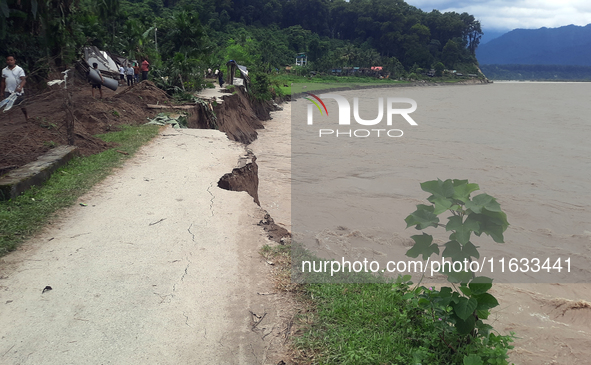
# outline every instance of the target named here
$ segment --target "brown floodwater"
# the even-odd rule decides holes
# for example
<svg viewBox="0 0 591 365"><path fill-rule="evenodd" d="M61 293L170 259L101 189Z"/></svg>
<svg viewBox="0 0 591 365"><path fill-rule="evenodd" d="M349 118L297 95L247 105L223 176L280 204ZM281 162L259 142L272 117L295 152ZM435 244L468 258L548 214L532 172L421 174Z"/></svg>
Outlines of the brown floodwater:
<svg viewBox="0 0 591 365"><path fill-rule="evenodd" d="M496 197L511 224L505 233L505 244L496 244L487 235L472 239L486 257L545 258L571 258L571 271L543 273L499 273L497 268L493 290L500 303L490 318L494 327L501 333L516 332L518 339L510 359L517 364L563 364L588 363L591 356L591 306L591 189L591 146L588 141L591 136L591 83L497 83L486 85L388 88L337 92L349 98L358 97L361 117L375 118L378 97L401 97L415 99L418 107L410 116L419 125L411 126L399 116L394 116L392 128L403 129L404 136L397 138L318 137L318 128L345 129L337 125L336 103L332 99L323 98L331 117L315 116L313 128L305 124L308 101L300 99L285 105L283 111L275 113L251 147L258 157L260 184L259 197L264 208L319 256L328 258L369 259L383 263L389 260L404 260L411 236L420 232L407 227L403 219L429 196L420 189L419 182L436 179L467 179L480 185L480 191ZM431 230L439 244L444 243L447 235ZM348 129L368 128L353 124Z"/></svg>

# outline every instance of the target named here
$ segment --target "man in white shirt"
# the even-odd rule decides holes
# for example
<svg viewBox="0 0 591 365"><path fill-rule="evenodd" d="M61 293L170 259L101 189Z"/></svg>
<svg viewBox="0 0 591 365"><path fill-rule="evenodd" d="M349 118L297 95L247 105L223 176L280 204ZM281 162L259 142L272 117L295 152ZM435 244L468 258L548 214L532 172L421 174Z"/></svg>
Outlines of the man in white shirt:
<svg viewBox="0 0 591 365"><path fill-rule="evenodd" d="M125 84L125 69L121 64L119 68L120 79L119 83L123 85Z"/></svg>
<svg viewBox="0 0 591 365"><path fill-rule="evenodd" d="M10 55L6 57L7 68L6 66L2 71L2 76L0 84L0 96L6 98L15 93L19 96L14 103L18 105L22 102L24 93L24 87L26 83L26 79L24 70L20 66L16 65L16 60L14 56ZM22 107L21 109L25 115L25 118L28 118L26 109Z"/></svg>
<svg viewBox="0 0 591 365"><path fill-rule="evenodd" d="M2 79L0 87L0 90L5 98L9 96L15 92L20 96L24 94L24 86L26 82L25 72L21 67L16 65L16 59L12 56L8 56L6 59L7 66L2 71Z"/></svg>

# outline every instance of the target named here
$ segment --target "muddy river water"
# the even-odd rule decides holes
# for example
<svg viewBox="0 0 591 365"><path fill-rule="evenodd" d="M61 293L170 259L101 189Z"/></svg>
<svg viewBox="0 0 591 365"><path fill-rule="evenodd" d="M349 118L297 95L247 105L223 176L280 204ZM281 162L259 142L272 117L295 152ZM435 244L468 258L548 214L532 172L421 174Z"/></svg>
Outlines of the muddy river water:
<svg viewBox="0 0 591 365"><path fill-rule="evenodd" d="M399 116L394 116L393 127L405 131L402 137L368 139L339 136L318 137L319 128L339 127L334 111L331 117L314 116L314 127L306 125L304 117L309 101L300 99L284 105L284 110L274 114L251 147L258 158L261 204L278 222L310 242L314 252L321 257L383 260L402 259L409 246L409 237L420 232L406 226L404 218L413 211L416 204L426 203L427 194L420 189L419 182L437 179L467 179L480 185L481 191L496 197L511 224L505 233L505 244L497 244L484 235L473 240L488 257L545 258L570 258L570 272L556 270L545 275L530 272L495 276L494 292L500 303L491 317L493 326L501 333L516 332L518 339L510 359L517 364L565 364L588 363L591 356L591 238L591 108L591 83L498 83L488 85L460 85L339 91L340 96L359 98L360 114L364 119L376 118L376 101L381 97L411 98L417 102L417 110L410 115L418 125L412 127ZM324 97L329 112L337 109L334 100ZM292 114L303 121L292 125ZM445 236L436 236L443 244Z"/></svg>

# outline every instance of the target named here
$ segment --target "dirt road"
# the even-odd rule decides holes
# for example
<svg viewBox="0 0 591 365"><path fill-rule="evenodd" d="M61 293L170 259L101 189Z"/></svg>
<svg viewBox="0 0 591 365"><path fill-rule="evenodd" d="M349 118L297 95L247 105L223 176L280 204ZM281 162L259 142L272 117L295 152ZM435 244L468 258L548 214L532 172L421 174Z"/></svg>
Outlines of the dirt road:
<svg viewBox="0 0 591 365"><path fill-rule="evenodd" d="M226 191L217 187L217 179L234 168L245 149L216 130L175 130L167 129L122 168L80 199L86 206L77 205L59 214L59 218L43 232L13 253L0 259L0 364L258 364L277 363L275 350L281 326L279 295L269 294L274 291L268 280L268 268L256 251L266 240L262 231L256 224L263 214L247 193Z"/></svg>

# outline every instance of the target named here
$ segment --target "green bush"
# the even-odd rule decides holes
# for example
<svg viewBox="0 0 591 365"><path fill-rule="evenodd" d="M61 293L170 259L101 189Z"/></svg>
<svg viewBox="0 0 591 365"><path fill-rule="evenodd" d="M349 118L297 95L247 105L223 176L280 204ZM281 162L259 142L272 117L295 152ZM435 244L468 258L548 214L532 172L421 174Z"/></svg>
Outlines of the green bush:
<svg viewBox="0 0 591 365"><path fill-rule="evenodd" d="M461 269L456 272L455 266L445 267L438 271L446 275L453 287L443 287L439 289L417 286L404 296L436 321L440 340L457 354L462 355L464 364L507 364L507 350L513 348L508 344L513 341L513 336L498 336L492 333L494 327L484 322L490 314L490 309L500 305L495 297L488 292L492 287L492 279L482 276L477 276L471 269L473 260L480 257L478 249L471 241L472 232L475 236L488 235L497 243L504 243L503 234L509 224L506 216L496 199L485 193L470 197L473 192L479 190L479 186L464 180L449 180L443 181L438 179L421 183L422 190L431 194L427 199L432 205L419 204L416 211L406 217L407 228L413 226L419 231L431 227L444 227L447 232L451 232L441 256L448 259L453 263L464 263ZM412 236L414 244L405 254L412 258L430 259L432 255L440 255L439 246L433 242L432 235L424 233ZM447 219L447 224L441 224L438 216L448 211L451 215Z"/></svg>
<svg viewBox="0 0 591 365"><path fill-rule="evenodd" d="M252 75L251 79L252 85L250 90L256 99L261 100L268 100L272 97L270 89L271 84L269 76L267 73L260 71L256 71L250 74Z"/></svg>
<svg viewBox="0 0 591 365"><path fill-rule="evenodd" d="M433 67L435 70L435 76L440 77L443 75L443 70L444 72L445 67L442 62L437 62Z"/></svg>

